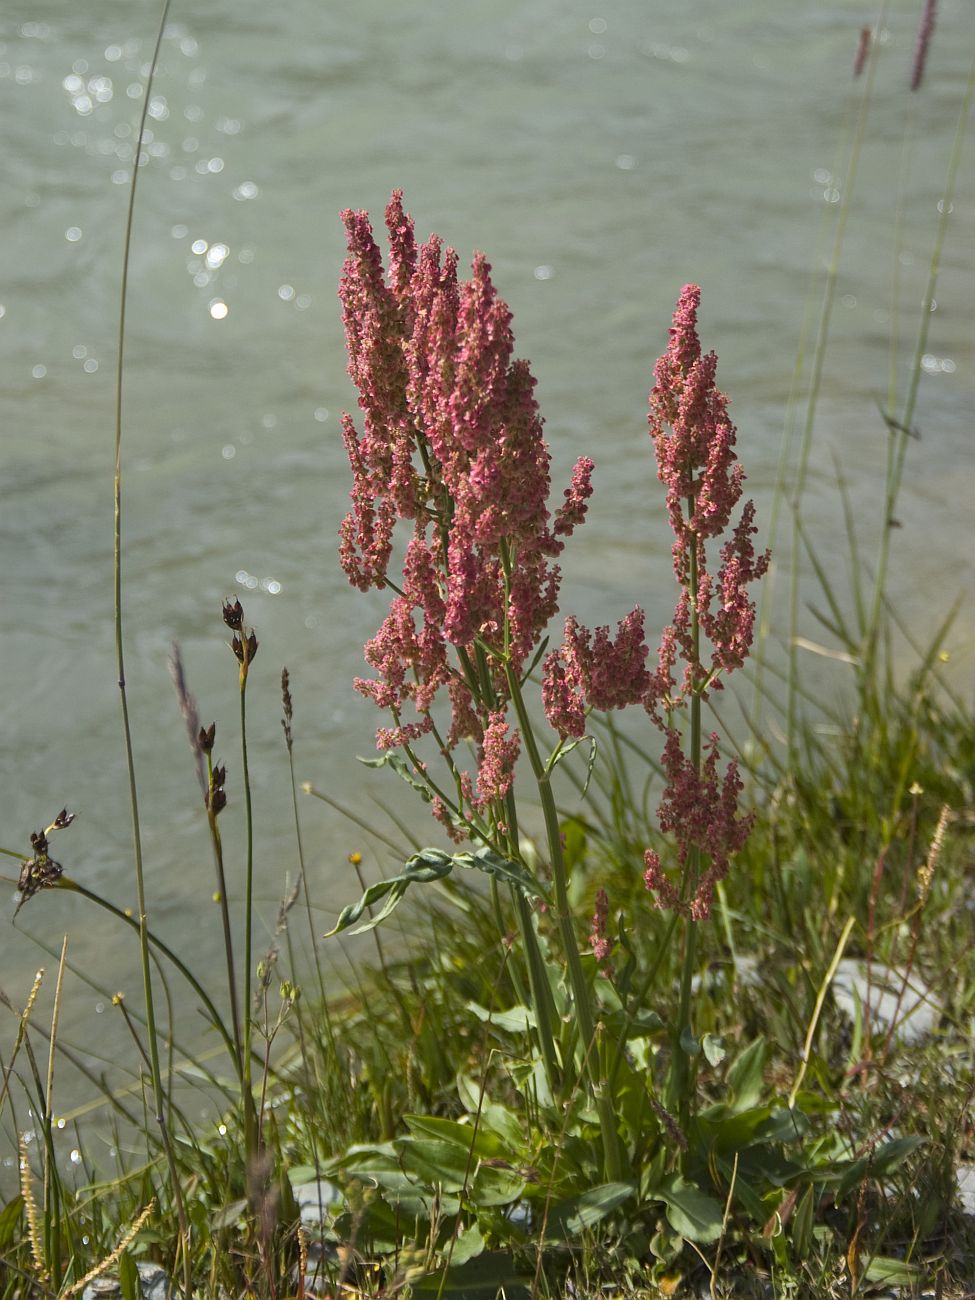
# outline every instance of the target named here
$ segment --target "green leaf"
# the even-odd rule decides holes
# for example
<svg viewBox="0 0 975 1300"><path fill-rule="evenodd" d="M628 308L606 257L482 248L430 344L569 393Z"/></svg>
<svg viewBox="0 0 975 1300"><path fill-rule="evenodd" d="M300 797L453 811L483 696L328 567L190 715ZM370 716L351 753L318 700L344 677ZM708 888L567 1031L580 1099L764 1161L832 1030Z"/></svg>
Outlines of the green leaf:
<svg viewBox="0 0 975 1300"><path fill-rule="evenodd" d="M702 1038L702 1048L705 1058L712 1067L717 1066L726 1057L726 1051L722 1039L718 1036L707 1032Z"/></svg>
<svg viewBox="0 0 975 1300"><path fill-rule="evenodd" d="M438 848L426 848L408 858L401 873L370 885L358 902L343 909L334 927L324 937L332 937L356 923L367 909L384 897L386 901L380 912L350 933L361 934L374 928L389 916L402 899L410 885L444 879L455 867L482 871L519 889L532 898L541 892L530 872L520 864L502 857L486 846L473 852L463 852L451 855Z"/></svg>
<svg viewBox="0 0 975 1300"><path fill-rule="evenodd" d="M514 1113L506 1107L481 1094L479 1085L468 1076L460 1074L457 1080L458 1096L470 1115L479 1114L479 1126L482 1131L496 1135L511 1155L522 1150L524 1143L524 1136L521 1125Z"/></svg>
<svg viewBox="0 0 975 1300"><path fill-rule="evenodd" d="M425 1136L453 1143L467 1154L473 1149L476 1158L496 1158L511 1155L497 1136L479 1125L476 1131L472 1124L455 1121L440 1117L405 1115L404 1120L412 1134Z"/></svg>
<svg viewBox="0 0 975 1300"><path fill-rule="evenodd" d="M536 897L540 892L538 884L529 871L522 865L499 855L486 845L471 853L465 852L454 854L452 860L453 864L464 869L475 869L497 878L521 890L529 897Z"/></svg>
<svg viewBox="0 0 975 1300"><path fill-rule="evenodd" d="M795 1258L800 1261L807 1259L812 1246L814 1221L814 1187L809 1185L799 1202L793 1219L792 1230L792 1242Z"/></svg>
<svg viewBox="0 0 975 1300"><path fill-rule="evenodd" d="M455 1240L450 1255L451 1265L455 1267L465 1264L470 1260L477 1257L484 1251L485 1241L476 1222L459 1234Z"/></svg>
<svg viewBox="0 0 975 1300"><path fill-rule="evenodd" d="M307 1165L296 1165L288 1168L287 1175L293 1188L302 1186L316 1180L320 1175L319 1171L313 1166Z"/></svg>
<svg viewBox="0 0 975 1300"><path fill-rule="evenodd" d="M428 785L416 776L402 756L392 751L388 751L377 757L367 758L356 756L358 761L365 766L377 769L388 766L427 803L432 802L433 795Z"/></svg>
<svg viewBox="0 0 975 1300"><path fill-rule="evenodd" d="M613 1011L601 1017L613 1038L617 1038L624 1033L627 1041L647 1036L667 1028L666 1024L656 1011L645 1008L639 1008L631 1012Z"/></svg>
<svg viewBox="0 0 975 1300"><path fill-rule="evenodd" d="M379 914L351 933L358 934L374 928L394 910L411 884L435 881L449 875L453 867L453 859L443 851L435 848L426 848L408 859L402 872L397 875L375 883L367 888L358 902L343 909L334 927L324 937L331 937L345 930L356 922L371 905L387 895L391 895Z"/></svg>
<svg viewBox="0 0 975 1300"><path fill-rule="evenodd" d="M764 1071L768 1055L768 1044L764 1038L759 1037L742 1051L732 1064L728 1072L726 1083L731 1095L731 1103L733 1111L738 1112L752 1108L760 1101L764 1088Z"/></svg>
<svg viewBox="0 0 975 1300"><path fill-rule="evenodd" d="M838 1201L849 1192L867 1179L881 1179L898 1167L911 1153L926 1143L925 1138L915 1135L893 1139L877 1149L853 1161L840 1178L835 1191L835 1196Z"/></svg>
<svg viewBox="0 0 975 1300"><path fill-rule="evenodd" d="M536 1026L535 1011L520 1004L503 1011L491 1011L475 1002L469 1001L465 1006L483 1023L488 1022L507 1033L528 1032Z"/></svg>
<svg viewBox="0 0 975 1300"><path fill-rule="evenodd" d="M603 1184L589 1189L573 1199L553 1208L550 1217L550 1223L570 1235L577 1235L601 1221L632 1196L636 1186L632 1183L615 1182Z"/></svg>
<svg viewBox="0 0 975 1300"><path fill-rule="evenodd" d="M526 1180L518 1170L510 1167L498 1167L482 1162L477 1168L469 1188L470 1198L477 1207L507 1206L521 1199L526 1190Z"/></svg>
<svg viewBox="0 0 975 1300"><path fill-rule="evenodd" d="M895 1258L876 1256L869 1263L863 1275L867 1281L889 1285L908 1286L923 1280L924 1274L920 1267Z"/></svg>
<svg viewBox="0 0 975 1300"><path fill-rule="evenodd" d="M679 1174L671 1174L651 1191L651 1198L662 1200L666 1207L667 1218L674 1230L684 1238L697 1243L708 1243L716 1241L722 1232L723 1208L717 1200L701 1191L697 1186L684 1180Z"/></svg>
<svg viewBox="0 0 975 1300"><path fill-rule="evenodd" d="M18 1194L4 1206L0 1214L0 1250L4 1249L12 1243L21 1219L24 1204L22 1195Z"/></svg>
<svg viewBox="0 0 975 1300"><path fill-rule="evenodd" d="M210 1230L216 1232L231 1227L241 1220L247 1208L248 1203L246 1198L240 1198L216 1210L210 1218Z"/></svg>
<svg viewBox="0 0 975 1300"><path fill-rule="evenodd" d="M124 1252L120 1258L118 1266L119 1272L119 1285L123 1300L141 1300L141 1289L139 1272L135 1260L128 1252Z"/></svg>
<svg viewBox="0 0 975 1300"><path fill-rule="evenodd" d="M467 1263L444 1270L439 1268L420 1280L411 1280L411 1290L416 1295L441 1295L459 1297L463 1300L494 1300L502 1288L510 1300L527 1292L520 1289L530 1284L531 1278L519 1271L511 1257L504 1252L486 1252Z"/></svg>
<svg viewBox="0 0 975 1300"><path fill-rule="evenodd" d="M425 1138L413 1138L409 1136L395 1139L393 1144L400 1157L402 1169L414 1184L418 1181L431 1190L460 1191L464 1186L468 1176L475 1169L475 1163L464 1149L451 1142Z"/></svg>

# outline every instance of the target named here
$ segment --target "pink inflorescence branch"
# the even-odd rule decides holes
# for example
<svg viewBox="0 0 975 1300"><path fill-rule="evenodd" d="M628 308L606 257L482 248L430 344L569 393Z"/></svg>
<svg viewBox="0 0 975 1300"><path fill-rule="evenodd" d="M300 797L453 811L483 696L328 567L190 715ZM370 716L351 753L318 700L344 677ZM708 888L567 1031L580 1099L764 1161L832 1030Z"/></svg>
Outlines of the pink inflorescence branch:
<svg viewBox="0 0 975 1300"><path fill-rule="evenodd" d="M722 687L722 678L743 665L753 641L755 610L747 588L768 570L769 552L756 557L752 540L756 532L754 503L749 500L720 550L717 574L707 568L707 542L726 533L742 493L743 473L734 451L736 431L727 414L728 400L716 386L717 355L702 353L697 332L698 286L684 286L674 315L668 348L656 365L650 400L649 427L657 458L658 478L666 486L668 515L675 538L672 549L674 571L680 590L673 622L663 633L652 690L644 702L665 734L663 761L666 783L659 814L661 830L675 834L680 879L687 884L686 870L695 849L706 866L682 893L664 873L658 854L647 850L645 882L661 906L686 910L696 920L708 916L714 886L727 872L730 856L745 843L752 821L736 814L741 785L736 762L729 762L722 778L718 772L718 737L712 734L704 759L693 762L684 752L674 714L688 703L699 705L709 689ZM685 664L679 684L674 674L678 658Z"/></svg>
<svg viewBox="0 0 975 1300"><path fill-rule="evenodd" d="M469 281L458 281L456 254L434 236L419 249L398 190L385 211L390 247L387 275L366 213L345 211L348 253L340 286L351 375L359 391L362 433L348 414L341 423L353 477L352 508L341 526L340 560L351 583L361 589L389 587L395 594L385 621L364 650L376 677L357 681L357 689L394 715L395 727L379 729L380 748L409 744L434 729L434 703L444 692L451 720L441 743L446 757L460 741L473 740L479 751L478 791L465 782L473 809L507 794L519 742L517 731L508 737L504 715L509 693L503 664L520 673L557 608L560 573L556 560L571 532L585 520L593 462L581 458L554 518L549 514L550 463L528 363L514 358L510 311L494 288L487 259L476 253ZM406 521L410 531L401 580L389 575L396 521ZM447 820L442 799L433 810Z"/></svg>

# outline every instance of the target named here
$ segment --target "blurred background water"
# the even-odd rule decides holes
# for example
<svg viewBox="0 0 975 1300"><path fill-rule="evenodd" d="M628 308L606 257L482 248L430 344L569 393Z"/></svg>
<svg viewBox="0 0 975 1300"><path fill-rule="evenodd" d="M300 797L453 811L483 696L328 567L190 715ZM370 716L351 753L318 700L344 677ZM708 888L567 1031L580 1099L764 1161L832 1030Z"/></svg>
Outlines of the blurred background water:
<svg viewBox="0 0 975 1300"><path fill-rule="evenodd" d="M222 598L238 593L262 643L249 690L262 945L296 859L277 681L283 664L292 671L298 773L371 822L386 824L376 800L406 810L391 776L364 772L353 755L370 753L376 711L349 689L384 602L349 589L334 557L349 486L337 419L356 399L347 379L336 287L344 254L340 209L368 207L378 227L391 188L403 187L421 239L435 229L467 259L482 247L514 315L519 354L532 359L559 493L576 456L591 453L598 465L590 521L565 552L564 606L590 622L615 620L640 601L657 627L674 604L664 513L645 428L646 396L680 285L703 285L702 338L720 353L719 383L730 394L749 485L767 522L804 309L829 249L858 84L850 76L858 34L875 9L857 0L790 6L767 0L461 0L174 4L153 87L133 237L123 460L127 669L142 806L151 921L214 984L223 961L206 828L166 663L176 637L205 722L216 718L231 807L222 820L231 872L242 864L236 674L219 611ZM113 380L123 228L136 128L159 9L146 1L10 2L0 18L3 402L0 843L27 853L28 838L65 804L80 816L51 846L70 874L124 906L136 901L112 631ZM904 392L957 113L975 42L967 0L942 0L924 88L907 92L920 0L893 0L882 35L875 98L853 199L812 457L807 516L825 564L844 582L834 453L871 540L880 514L891 331ZM894 602L921 636L975 582L973 517L965 492L971 469L973 176L969 146L954 206L930 332L893 564ZM94 1067L130 1051L109 994L139 995L135 940L79 899L51 893L32 900L0 942L0 987L21 1006L36 967L68 932L70 960L100 987L69 979L63 1031ZM307 798L302 804L312 887L322 929L356 890L346 855L370 848L360 829ZM964 605L950 644L960 686L972 666L972 611Z"/></svg>

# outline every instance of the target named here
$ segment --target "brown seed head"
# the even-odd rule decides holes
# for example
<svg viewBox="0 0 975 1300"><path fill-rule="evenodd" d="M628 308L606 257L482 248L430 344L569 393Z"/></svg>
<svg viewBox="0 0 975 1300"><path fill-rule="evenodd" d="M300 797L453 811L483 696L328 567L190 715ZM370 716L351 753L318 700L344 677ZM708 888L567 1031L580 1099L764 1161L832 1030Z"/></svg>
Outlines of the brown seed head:
<svg viewBox="0 0 975 1300"><path fill-rule="evenodd" d="M205 800L206 806L212 813L215 818L226 805L227 801L225 791L221 788L215 787L208 791Z"/></svg>
<svg viewBox="0 0 975 1300"><path fill-rule="evenodd" d="M283 716L281 724L284 731L287 748L291 754L293 743L293 735L291 723L293 716L293 704L290 692L289 675L286 666L282 671L281 681L282 691Z"/></svg>
<svg viewBox="0 0 975 1300"><path fill-rule="evenodd" d="M232 605L229 601L224 603L222 613L225 624L231 629L238 630L242 628L244 612L238 598L235 599Z"/></svg>
<svg viewBox="0 0 975 1300"><path fill-rule="evenodd" d="M201 752L206 753L210 753L213 747L215 738L215 722L208 728L201 728L198 737L198 745Z"/></svg>

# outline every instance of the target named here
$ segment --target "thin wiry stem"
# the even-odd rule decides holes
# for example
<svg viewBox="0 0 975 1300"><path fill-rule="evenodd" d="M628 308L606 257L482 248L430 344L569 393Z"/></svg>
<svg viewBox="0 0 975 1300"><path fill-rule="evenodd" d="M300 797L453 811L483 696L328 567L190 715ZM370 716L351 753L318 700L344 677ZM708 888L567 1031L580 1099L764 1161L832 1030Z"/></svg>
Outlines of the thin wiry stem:
<svg viewBox="0 0 975 1300"><path fill-rule="evenodd" d="M793 492L793 531L790 561L789 626L787 697L787 731L790 766L794 766L797 755L798 697L798 648L797 643L800 594L799 557L802 501L828 343L836 285L846 229L872 95L877 60L875 50L871 55L844 180L831 257L828 265L813 360L812 373ZM883 31L889 0L883 0L875 30Z"/></svg>
<svg viewBox="0 0 975 1300"><path fill-rule="evenodd" d="M159 1126L167 1159L179 1221L186 1295L192 1294L192 1280L189 1226L182 1197L175 1154L166 1119L165 1098L161 1075L152 985L138 795L125 679L122 608L121 467L124 361L128 284L137 183L150 97L171 1L164 0L145 87L133 162L123 245L118 332L115 403L114 536L114 617L116 658L128 776L133 838L133 847L139 910L139 936L156 1120Z"/></svg>
<svg viewBox="0 0 975 1300"><path fill-rule="evenodd" d="M923 358L926 347L940 264L964 142L975 93L975 60L973 60L957 125L942 197L939 206L939 218L922 307L920 324L904 409L896 434L896 442L885 494L884 512L872 607L867 632L867 645L865 651L866 668L872 668L875 661L882 607L885 595L893 512L902 481L908 440L914 416Z"/></svg>
<svg viewBox="0 0 975 1300"><path fill-rule="evenodd" d="M245 800L246 850L243 1013L242 1037L242 1100L245 1128L245 1146L248 1162L257 1156L258 1137L252 1087L251 1052L252 1028L252 996L253 860L253 826L252 797L249 777L246 722L246 691L248 656L247 640L241 632L244 658L240 675L240 713L243 785Z"/></svg>

